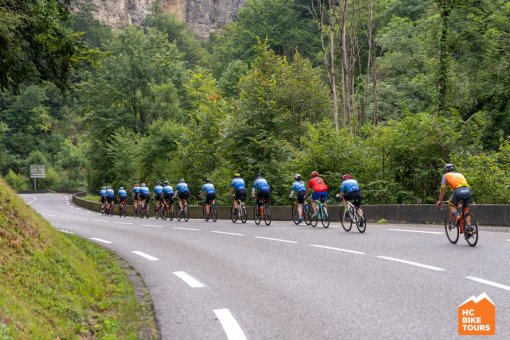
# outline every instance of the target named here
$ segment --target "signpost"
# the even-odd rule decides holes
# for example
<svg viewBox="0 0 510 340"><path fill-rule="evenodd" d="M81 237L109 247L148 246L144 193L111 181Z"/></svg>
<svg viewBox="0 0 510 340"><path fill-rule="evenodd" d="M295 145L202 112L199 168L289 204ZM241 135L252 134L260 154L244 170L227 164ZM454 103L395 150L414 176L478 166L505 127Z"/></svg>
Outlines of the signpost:
<svg viewBox="0 0 510 340"><path fill-rule="evenodd" d="M45 178L45 165L39 165L31 164L30 167L30 178L33 178L34 180L34 190L37 190L37 178Z"/></svg>

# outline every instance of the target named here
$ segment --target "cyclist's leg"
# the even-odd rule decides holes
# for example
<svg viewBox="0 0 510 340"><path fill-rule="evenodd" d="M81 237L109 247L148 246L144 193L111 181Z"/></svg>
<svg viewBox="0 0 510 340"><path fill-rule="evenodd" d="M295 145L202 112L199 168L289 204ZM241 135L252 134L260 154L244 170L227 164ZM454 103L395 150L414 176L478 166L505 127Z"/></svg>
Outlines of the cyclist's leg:
<svg viewBox="0 0 510 340"><path fill-rule="evenodd" d="M451 196L448 201L448 206L452 215L454 216L456 222L458 220L459 214L457 209L457 205L459 202L459 201L454 192Z"/></svg>

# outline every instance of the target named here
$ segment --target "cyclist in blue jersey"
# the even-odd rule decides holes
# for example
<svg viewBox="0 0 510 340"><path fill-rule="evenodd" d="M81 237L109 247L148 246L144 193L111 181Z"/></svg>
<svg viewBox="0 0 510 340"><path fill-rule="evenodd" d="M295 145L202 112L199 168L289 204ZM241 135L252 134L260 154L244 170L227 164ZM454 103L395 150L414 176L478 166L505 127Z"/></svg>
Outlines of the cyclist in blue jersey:
<svg viewBox="0 0 510 340"><path fill-rule="evenodd" d="M106 188L104 185L100 190L99 192L101 205L101 209L104 210L104 206L106 201Z"/></svg>
<svg viewBox="0 0 510 340"><path fill-rule="evenodd" d="M155 215L161 204L163 188L160 181L159 180L156 184L156 185L153 190L153 199L155 200L154 209L154 213Z"/></svg>
<svg viewBox="0 0 510 340"><path fill-rule="evenodd" d="M112 210L114 205L115 194L113 188L112 190L111 186L108 186L106 190L106 200L109 205L110 205L109 210L110 208L110 214Z"/></svg>
<svg viewBox="0 0 510 340"><path fill-rule="evenodd" d="M169 211L170 211L167 207L171 206L173 203L173 199L174 191L172 187L171 185L170 187L168 180L166 180L165 182L164 180L162 191L163 189L163 203L167 209Z"/></svg>
<svg viewBox="0 0 510 340"><path fill-rule="evenodd" d="M251 195L253 200L255 197L255 193L257 190L256 201L256 202L260 209L261 206L262 207L263 202L269 202L270 196L270 187L268 183L262 176L260 173L258 173L252 187L252 191Z"/></svg>
<svg viewBox="0 0 510 340"><path fill-rule="evenodd" d="M348 201L351 201L354 205L357 208L361 206L361 192L357 181L349 174L344 174L342 178L342 182L340 188L340 192L338 196L342 198L342 204L345 209L346 217L347 215ZM362 210L357 210L362 218Z"/></svg>
<svg viewBox="0 0 510 340"><path fill-rule="evenodd" d="M187 206L187 202L189 195L189 189L183 178L179 179L179 183L176 187L174 198L177 197L179 198L179 205L182 212L184 206Z"/></svg>
<svg viewBox="0 0 510 340"><path fill-rule="evenodd" d="M239 173L235 173L234 178L231 182L229 194L232 194L232 191L235 190L234 209L237 214L238 204L238 200L242 201L243 202L245 201L247 192L244 180L241 177Z"/></svg>
<svg viewBox="0 0 510 340"><path fill-rule="evenodd" d="M128 196L126 190L122 187L120 187L118 191L118 195L117 196L118 200L121 205L124 204Z"/></svg>
<svg viewBox="0 0 510 340"><path fill-rule="evenodd" d="M136 184L134 184L132 191L132 196L134 204L134 208L136 212L137 207L141 204L139 195L141 187L140 186L137 182Z"/></svg>
<svg viewBox="0 0 510 340"><path fill-rule="evenodd" d="M142 208L146 207L147 211L149 208L150 195L150 191L149 189L146 185L145 183L142 183L140 188L139 197L140 200L142 204Z"/></svg>
<svg viewBox="0 0 510 340"><path fill-rule="evenodd" d="M206 204L205 202L207 216L210 217L210 207L211 203L213 203L216 197L216 192L214 186L209 178L208 178L206 179L205 179L204 183L201 189L201 192L206 194Z"/></svg>
<svg viewBox="0 0 510 340"><path fill-rule="evenodd" d="M298 211L299 218L298 223L302 223L302 213L303 205L305 198L307 190L305 185L303 181L301 179L301 175L297 174L294 177L294 181L292 185L291 190L289 197L291 200L293 197L295 192L297 193Z"/></svg>

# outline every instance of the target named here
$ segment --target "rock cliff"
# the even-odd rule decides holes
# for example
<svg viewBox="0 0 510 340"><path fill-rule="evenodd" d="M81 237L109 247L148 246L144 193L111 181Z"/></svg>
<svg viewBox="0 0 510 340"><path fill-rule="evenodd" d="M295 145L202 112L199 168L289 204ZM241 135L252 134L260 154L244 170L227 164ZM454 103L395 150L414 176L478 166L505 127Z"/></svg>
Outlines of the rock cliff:
<svg viewBox="0 0 510 340"><path fill-rule="evenodd" d="M95 17L101 21L115 27L120 27L132 24L140 24L147 15L157 8L162 11L176 14L180 19L186 23L189 28L203 38L208 38L211 33L219 29L225 24L235 18L239 10L245 2L245 0L74 0L75 5L77 2L95 5Z"/></svg>

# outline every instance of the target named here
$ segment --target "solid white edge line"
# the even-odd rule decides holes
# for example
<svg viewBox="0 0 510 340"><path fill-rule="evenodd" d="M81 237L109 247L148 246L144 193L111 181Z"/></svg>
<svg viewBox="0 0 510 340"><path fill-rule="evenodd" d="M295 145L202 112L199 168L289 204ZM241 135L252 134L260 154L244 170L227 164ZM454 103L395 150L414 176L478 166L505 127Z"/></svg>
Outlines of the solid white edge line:
<svg viewBox="0 0 510 340"><path fill-rule="evenodd" d="M215 309L214 312L216 316L220 322L226 334L226 335L229 340L245 340L247 339L239 324L237 322L231 313L228 309Z"/></svg>
<svg viewBox="0 0 510 340"><path fill-rule="evenodd" d="M158 261L159 259L143 252L141 251L133 251L131 252L147 259L151 261Z"/></svg>
<svg viewBox="0 0 510 340"><path fill-rule="evenodd" d="M142 226L155 227L159 228L163 228L164 226L157 225L147 224L141 224Z"/></svg>
<svg viewBox="0 0 510 340"><path fill-rule="evenodd" d="M299 242L289 240L273 238L264 237L260 236L255 236L255 238L260 239L262 239L276 241L282 242L289 243L297 244Z"/></svg>
<svg viewBox="0 0 510 340"><path fill-rule="evenodd" d="M65 230L59 229L58 231L62 233L70 234L74 234L75 233L67 230Z"/></svg>
<svg viewBox="0 0 510 340"><path fill-rule="evenodd" d="M134 223L128 222L114 222L112 223L127 225L131 225Z"/></svg>
<svg viewBox="0 0 510 340"><path fill-rule="evenodd" d="M88 219L83 218L79 218L75 217L70 219L77 220L88 221Z"/></svg>
<svg viewBox="0 0 510 340"><path fill-rule="evenodd" d="M194 231L200 231L200 229L191 228L179 227L173 227L173 229L183 230Z"/></svg>
<svg viewBox="0 0 510 340"><path fill-rule="evenodd" d="M89 239L93 240L103 243L107 244L111 244L113 242L109 241L103 239L92 237Z"/></svg>
<svg viewBox="0 0 510 340"><path fill-rule="evenodd" d="M437 271L445 271L445 269L433 266L423 264L411 261L404 260L396 258L383 256L375 256L378 258L393 261L411 265Z"/></svg>
<svg viewBox="0 0 510 340"><path fill-rule="evenodd" d="M108 221L100 220L94 220L92 221L97 222L108 223Z"/></svg>
<svg viewBox="0 0 510 340"><path fill-rule="evenodd" d="M393 231L398 231L405 232L418 233L431 234L442 235L443 233L444 232L428 231L415 230L397 229L386 229L384 230Z"/></svg>
<svg viewBox="0 0 510 340"><path fill-rule="evenodd" d="M217 231L211 231L211 233L225 234L228 235L241 236L245 236L245 234L233 233L229 232Z"/></svg>
<svg viewBox="0 0 510 340"><path fill-rule="evenodd" d="M27 202L27 205L32 205L30 204L37 200L37 197L29 196L26 197L33 197L33 199L31 201Z"/></svg>
<svg viewBox="0 0 510 340"><path fill-rule="evenodd" d="M352 250L339 248L326 246L311 244L309 245L312 247L322 248L326 249L335 250L343 252L353 253L356 254L362 255L366 254L364 252Z"/></svg>
<svg viewBox="0 0 510 340"><path fill-rule="evenodd" d="M470 280L485 284L499 288L509 291L510 291L510 286L505 285L491 281L475 277L470 276L466 276L465 278Z"/></svg>
<svg viewBox="0 0 510 340"><path fill-rule="evenodd" d="M194 288L200 288L205 287L205 285L190 275L185 272L181 271L173 272L173 274L177 276L191 287Z"/></svg>

